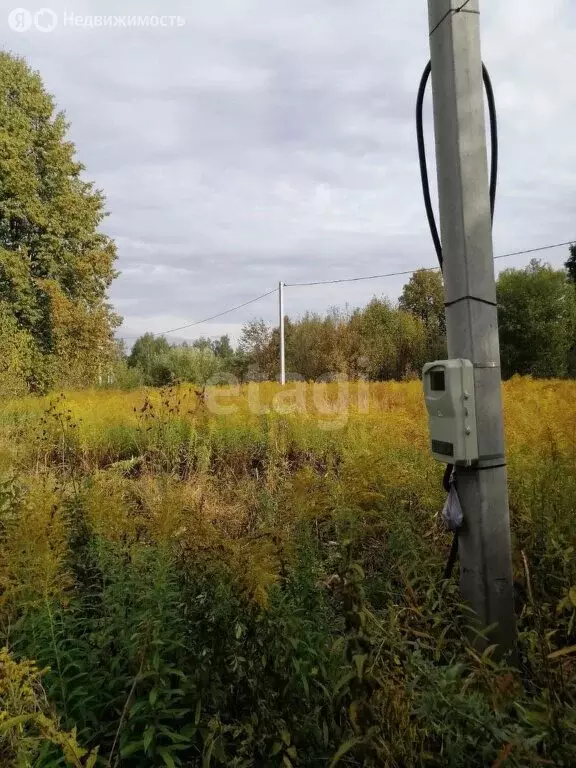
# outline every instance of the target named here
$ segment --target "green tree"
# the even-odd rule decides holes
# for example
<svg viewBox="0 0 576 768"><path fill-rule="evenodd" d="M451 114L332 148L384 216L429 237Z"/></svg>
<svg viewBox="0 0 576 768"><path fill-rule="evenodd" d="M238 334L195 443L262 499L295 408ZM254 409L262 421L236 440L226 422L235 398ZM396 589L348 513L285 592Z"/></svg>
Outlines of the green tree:
<svg viewBox="0 0 576 768"><path fill-rule="evenodd" d="M217 357L228 363L230 362L234 354L234 351L230 342L230 339L228 335L223 335L212 343L212 348Z"/></svg>
<svg viewBox="0 0 576 768"><path fill-rule="evenodd" d="M426 343L426 334L423 322L409 312L397 309L386 299L382 300L374 298L364 310L358 311L353 315L351 322L352 330L358 340L356 346L360 356L357 364L364 367L364 375L373 380L401 379L412 374L421 368L423 362Z"/></svg>
<svg viewBox="0 0 576 768"><path fill-rule="evenodd" d="M533 259L525 269L509 269L501 273L497 281L498 313L503 377L508 377L516 373L544 377L561 377L569 374L572 366L571 356L576 340L576 286L570 282L566 270L556 270Z"/></svg>
<svg viewBox="0 0 576 768"><path fill-rule="evenodd" d="M162 372L167 371L169 381L160 383L189 382L197 384L205 384L217 373L222 369L222 362L209 347L190 347L181 345L171 347L167 353L158 358L157 364ZM162 379L163 375L157 378Z"/></svg>
<svg viewBox="0 0 576 768"><path fill-rule="evenodd" d="M250 357L246 352L239 348L234 351L233 355L225 367L226 372L236 377L241 382L245 382L249 378L252 365Z"/></svg>
<svg viewBox="0 0 576 768"><path fill-rule="evenodd" d="M32 368L34 359L34 346L33 339L30 333L20 328L11 310L4 302L0 302L0 358L2 362L2 375L0 379L0 396L5 397L14 397L24 395L27 390L27 378Z"/></svg>
<svg viewBox="0 0 576 768"><path fill-rule="evenodd" d="M565 264L565 266L568 272L569 279L572 283L576 284L576 244L572 244L570 247L570 255L568 259Z"/></svg>
<svg viewBox="0 0 576 768"><path fill-rule="evenodd" d="M285 323L287 369L289 373L298 375L309 381L313 381L324 375L334 372L336 367L334 361L338 351L336 333L336 327L331 317L324 317L315 313L306 313L297 323Z"/></svg>
<svg viewBox="0 0 576 768"><path fill-rule="evenodd" d="M170 352L170 346L165 337L156 337L150 333L146 333L135 341L128 359L128 366L139 370L142 374L144 384L151 386L159 385L169 383L166 379L166 375L160 376L159 373L160 361Z"/></svg>
<svg viewBox="0 0 576 768"><path fill-rule="evenodd" d="M279 354L279 329L272 330L263 319L255 319L243 325L239 346L239 350L245 363L248 363L247 368L252 370L257 376L265 378L272 379L277 375Z"/></svg>
<svg viewBox="0 0 576 768"><path fill-rule="evenodd" d="M141 381L148 386L163 386L180 382L189 382L197 384L204 384L223 368L223 361L215 353L210 345L195 342L191 345L185 342L178 345L172 345L163 337L155 337L150 333L146 333L136 341L128 358L128 365L131 370L139 372L139 377L130 379L131 383L137 383Z"/></svg>
<svg viewBox="0 0 576 768"><path fill-rule="evenodd" d="M98 230L105 216L103 195L81 176L84 168L75 158L75 147L67 138L68 126L62 112L56 112L53 99L44 89L40 76L29 68L23 60L2 51L0 55L0 286L0 301L9 307L19 329L31 335L34 351L34 371L28 374L30 387L41 390L59 382L90 383L95 380L99 366L114 354L113 332L119 321L107 302L107 291L114 277L115 247L111 239Z"/></svg>
<svg viewBox="0 0 576 768"><path fill-rule="evenodd" d="M102 367L99 377L99 386L105 388L133 389L143 385L144 381L142 373L139 369L128 366L128 354L126 348L126 342L122 339L117 339L114 350L113 356L108 365Z"/></svg>
<svg viewBox="0 0 576 768"><path fill-rule="evenodd" d="M200 337L193 341L191 346L195 349L212 349L212 342L210 338L206 337ZM182 345L188 347L188 345L186 342Z"/></svg>
<svg viewBox="0 0 576 768"><path fill-rule="evenodd" d="M430 361L446 357L446 330L444 300L444 290L441 272L423 269L415 271L406 285L399 300L399 308L420 319L424 325L426 332L426 356Z"/></svg>

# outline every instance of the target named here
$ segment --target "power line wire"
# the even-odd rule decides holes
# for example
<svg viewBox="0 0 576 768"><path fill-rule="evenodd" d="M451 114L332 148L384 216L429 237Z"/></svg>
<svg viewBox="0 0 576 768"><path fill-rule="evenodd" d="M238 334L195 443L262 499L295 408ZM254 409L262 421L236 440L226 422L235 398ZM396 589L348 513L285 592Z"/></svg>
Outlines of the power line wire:
<svg viewBox="0 0 576 768"><path fill-rule="evenodd" d="M284 283L284 287L302 287L331 284L354 282L409 275L417 271L437 271L439 266L406 270L380 274L330 280L290 283ZM166 335L200 325L219 318L257 302L277 292L277 287L269 291L236 306L229 308L211 316L174 328L157 333L156 335ZM536 248L521 250L495 256L495 260L533 253L571 245L576 241L576 237L574 240L543 246ZM126 336L123 338L138 338L135 336Z"/></svg>
<svg viewBox="0 0 576 768"><path fill-rule="evenodd" d="M560 247L569 246L573 245L576 240L573 240L549 245L537 248L513 252L493 257L494 259L498 259L510 257L519 255L523 255L532 253L556 248Z"/></svg>
<svg viewBox="0 0 576 768"><path fill-rule="evenodd" d="M160 336L169 334L205 323L218 318L242 308L254 303L278 291L277 287L271 290L239 305L232 307L221 312L206 318L188 323L184 325L157 333L155 334ZM131 337L123 337L127 339Z"/></svg>
<svg viewBox="0 0 576 768"><path fill-rule="evenodd" d="M401 276L411 274L416 271L436 271L440 267L427 267L429 268L414 269L402 271L358 277L306 282L290 283L284 283L285 287L300 287L351 282ZM517 251L499 255L494 257L495 260L533 253L571 245L576 241L572 240L531 249Z"/></svg>
<svg viewBox="0 0 576 768"><path fill-rule="evenodd" d="M164 331L161 335L172 333L192 327L218 318L256 302L276 292L277 292L277 287L267 292L241 304L233 307L211 316L200 320L189 323L179 327Z"/></svg>
<svg viewBox="0 0 576 768"><path fill-rule="evenodd" d="M356 277L350 278L345 278L330 280L325 280L308 282L288 283L284 283L284 287L296 287L309 286L359 281L376 279L411 274L417 270L412 269L408 270L390 273ZM437 269L440 267L433 267L431 268L423 268L429 270Z"/></svg>

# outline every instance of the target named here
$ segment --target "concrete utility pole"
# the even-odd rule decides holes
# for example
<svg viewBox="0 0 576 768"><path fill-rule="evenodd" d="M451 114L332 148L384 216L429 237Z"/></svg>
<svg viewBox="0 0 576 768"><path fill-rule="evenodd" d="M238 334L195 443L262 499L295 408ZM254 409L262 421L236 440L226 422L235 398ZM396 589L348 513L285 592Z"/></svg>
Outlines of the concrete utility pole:
<svg viewBox="0 0 576 768"><path fill-rule="evenodd" d="M428 0L435 130L442 244L443 250L446 317L449 357L469 359L474 364L474 375L479 461L471 467L457 467L457 487L464 515L464 526L459 536L461 594L470 603L483 627L497 624L489 640L498 643L503 651L514 650L516 640L505 451L504 445L500 362L484 110L480 30L479 0Z"/></svg>
<svg viewBox="0 0 576 768"><path fill-rule="evenodd" d="M279 295L279 321L280 343L280 384L285 385L285 345L284 322L284 297L283 293L284 287L284 283L280 280L278 289Z"/></svg>

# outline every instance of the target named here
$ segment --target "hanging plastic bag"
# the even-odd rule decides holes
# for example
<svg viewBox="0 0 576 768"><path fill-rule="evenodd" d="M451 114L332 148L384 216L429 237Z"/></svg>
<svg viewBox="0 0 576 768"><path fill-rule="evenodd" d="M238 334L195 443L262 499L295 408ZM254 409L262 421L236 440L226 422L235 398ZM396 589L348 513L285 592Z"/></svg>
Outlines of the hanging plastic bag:
<svg viewBox="0 0 576 768"><path fill-rule="evenodd" d="M442 512L442 518L448 530L455 531L461 527L463 522L463 513L457 492L453 480L451 480L449 492Z"/></svg>

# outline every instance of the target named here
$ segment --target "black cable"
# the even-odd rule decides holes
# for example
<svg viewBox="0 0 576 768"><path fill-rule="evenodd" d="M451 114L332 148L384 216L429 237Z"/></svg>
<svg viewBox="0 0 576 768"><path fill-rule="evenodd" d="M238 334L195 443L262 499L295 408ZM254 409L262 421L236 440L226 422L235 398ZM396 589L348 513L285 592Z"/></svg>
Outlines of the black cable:
<svg viewBox="0 0 576 768"><path fill-rule="evenodd" d="M447 494L450 490L450 481L452 473L454 470L454 464L447 464L446 467L443 478L443 487Z"/></svg>
<svg viewBox="0 0 576 768"><path fill-rule="evenodd" d="M453 535L451 547L443 575L443 579L447 579L451 578L454 566L456 562L458 555L458 530L456 530Z"/></svg>
<svg viewBox="0 0 576 768"><path fill-rule="evenodd" d="M423 125L423 104L426 88L431 72L431 61L429 61L425 68L421 79L417 98L416 111L417 137L421 178L426 212L433 242L441 269L443 265L442 249L439 235L432 206L429 183Z"/></svg>
<svg viewBox="0 0 576 768"><path fill-rule="evenodd" d="M451 577L456 560L458 556L458 529L454 533L450 551L445 568L443 576L444 579L448 579ZM447 463L443 478L443 486L446 493L450 493L450 485L455 466Z"/></svg>
<svg viewBox="0 0 576 768"><path fill-rule="evenodd" d="M429 61L424 70L418 91L416 107L416 116L417 138L421 178L425 207L432 238L441 269L443 265L443 256L441 242L432 205L429 182L423 124L423 103L427 85L431 72L431 62ZM497 183L499 151L497 117L493 87L486 67L482 65L483 82L485 87L489 113L491 148L490 191L490 202L492 221L494 217Z"/></svg>
<svg viewBox="0 0 576 768"><path fill-rule="evenodd" d="M486 67L482 63L482 68L483 80L485 88L489 114L489 118L491 145L490 191L490 198L491 216L493 222L495 207L497 185L499 154L498 128L496 107L494 93L490 76Z"/></svg>
<svg viewBox="0 0 576 768"><path fill-rule="evenodd" d="M416 105L416 123L418 150L423 194L426 212L431 234L441 271L443 270L443 255L441 242L432 205L426 157L423 123L423 105L426 88L431 72L431 61L429 61L424 70L419 86ZM490 181L489 195L492 223L494 218L497 184L499 152L497 117L494 93L490 77L486 67L482 63L482 73L488 106L489 116L491 148ZM458 555L458 529L454 533L450 551L444 572L444 579L450 578ZM446 492L450 493L450 484L453 479L454 465L447 464L443 479L443 486Z"/></svg>

